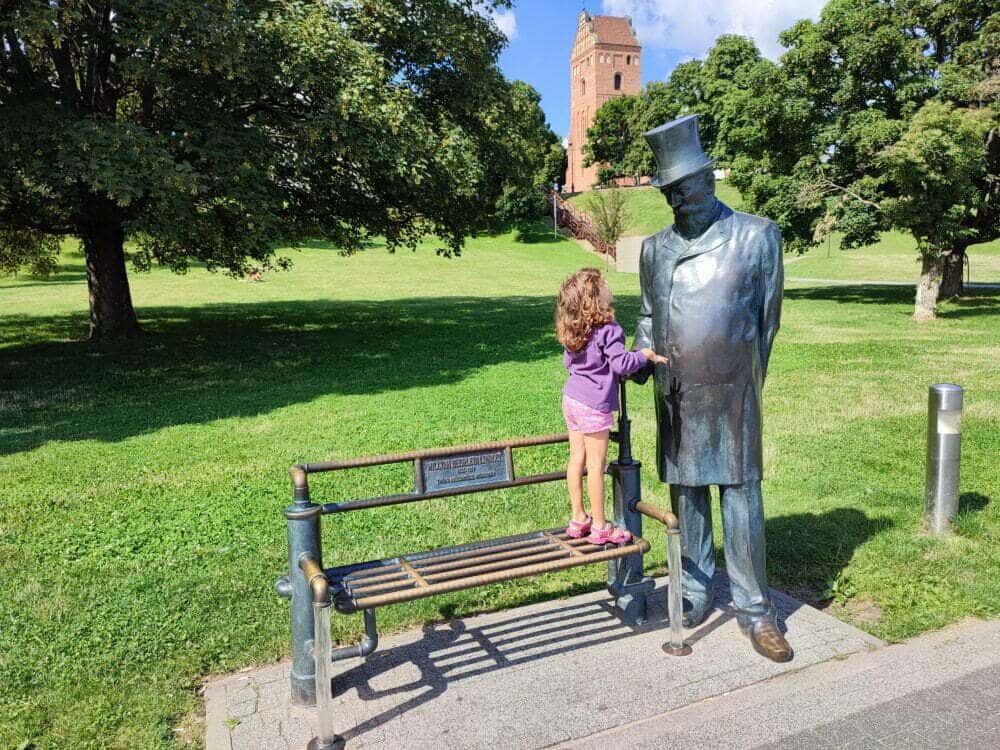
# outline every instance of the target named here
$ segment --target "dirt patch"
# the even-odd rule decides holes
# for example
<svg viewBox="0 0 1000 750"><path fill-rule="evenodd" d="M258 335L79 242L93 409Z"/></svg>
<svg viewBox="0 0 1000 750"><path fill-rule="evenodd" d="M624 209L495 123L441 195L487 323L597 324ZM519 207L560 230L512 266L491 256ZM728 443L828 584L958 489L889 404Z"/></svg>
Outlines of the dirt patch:
<svg viewBox="0 0 1000 750"><path fill-rule="evenodd" d="M874 601L867 599L858 599L835 605L830 612L841 619L852 623L864 629L880 622L883 614L882 610Z"/></svg>

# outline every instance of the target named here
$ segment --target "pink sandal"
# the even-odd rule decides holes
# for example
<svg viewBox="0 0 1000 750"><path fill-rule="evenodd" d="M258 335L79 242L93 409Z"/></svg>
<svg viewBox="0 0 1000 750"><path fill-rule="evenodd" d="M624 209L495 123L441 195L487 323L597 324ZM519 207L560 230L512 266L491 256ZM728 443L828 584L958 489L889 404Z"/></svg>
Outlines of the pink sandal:
<svg viewBox="0 0 1000 750"><path fill-rule="evenodd" d="M565 532L570 538L581 538L586 536L591 532L592 520L591 516L587 515L585 520L581 522L573 520L571 520Z"/></svg>
<svg viewBox="0 0 1000 750"><path fill-rule="evenodd" d="M607 523L604 528L600 529L593 528L587 538L587 542L593 545L601 546L608 543L615 544L622 544L632 540L632 535L627 530Z"/></svg>

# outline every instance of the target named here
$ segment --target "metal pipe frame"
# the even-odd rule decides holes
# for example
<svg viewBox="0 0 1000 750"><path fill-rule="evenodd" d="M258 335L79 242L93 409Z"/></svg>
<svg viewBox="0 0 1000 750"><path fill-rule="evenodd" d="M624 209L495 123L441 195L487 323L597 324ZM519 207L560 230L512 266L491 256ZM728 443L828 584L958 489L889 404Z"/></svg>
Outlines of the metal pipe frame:
<svg viewBox="0 0 1000 750"><path fill-rule="evenodd" d="M365 634L359 644L332 649L330 658L332 662L353 658L364 658L376 650L378 643L378 637L375 610L366 608L363 612Z"/></svg>
<svg viewBox="0 0 1000 750"><path fill-rule="evenodd" d="M562 471L514 478L514 480L467 486L459 489L438 490L427 492L419 488L415 492L352 500L338 503L330 503L319 506L322 514L331 514L406 503L496 490L562 480L566 479L566 472Z"/></svg>
<svg viewBox="0 0 1000 750"><path fill-rule="evenodd" d="M665 653L675 656L686 656L692 652L691 646L683 641L683 610L681 572L682 568L681 553L681 534L678 517L672 512L646 502L639 501L634 504L635 511L666 525L666 543L668 563L668 588L667 593L668 615L671 636L669 642L662 647Z"/></svg>
<svg viewBox="0 0 1000 750"><path fill-rule="evenodd" d="M607 468L612 480L613 504L615 524L627 529L635 538L643 538L642 515L636 511L636 505L641 499L641 463L632 459L630 433L630 421L628 417L625 385L623 381L620 385L620 405L618 431L618 458ZM639 626L647 621L647 597L655 588L655 581L644 573L644 552L648 550L648 544L645 550L639 550L625 557L608 561L608 590L615 598L615 608L620 619L628 625Z"/></svg>
<svg viewBox="0 0 1000 750"><path fill-rule="evenodd" d="M293 484L293 504L285 509L288 544L288 574L278 579L275 586L278 593L290 598L290 615L292 646L291 700L294 705L313 706L316 701L315 681L316 675L312 649L315 626L313 601L315 596L310 579L315 580L315 575L309 577L299 568L301 561L308 559L321 566L320 514L319 507L311 503L307 475L298 466L290 470Z"/></svg>
<svg viewBox="0 0 1000 750"><path fill-rule="evenodd" d="M330 606L330 593L329 582L320 562L310 553L305 552L300 557L298 562L299 566L307 580L312 593L312 602L315 607L324 608Z"/></svg>
<svg viewBox="0 0 1000 750"><path fill-rule="evenodd" d="M558 434L458 446L417 450L392 454L386 454L342 460L300 464L296 466L306 473L316 473L412 461L418 459L447 456L456 453L465 453L510 448L527 447L568 442L568 434Z"/></svg>

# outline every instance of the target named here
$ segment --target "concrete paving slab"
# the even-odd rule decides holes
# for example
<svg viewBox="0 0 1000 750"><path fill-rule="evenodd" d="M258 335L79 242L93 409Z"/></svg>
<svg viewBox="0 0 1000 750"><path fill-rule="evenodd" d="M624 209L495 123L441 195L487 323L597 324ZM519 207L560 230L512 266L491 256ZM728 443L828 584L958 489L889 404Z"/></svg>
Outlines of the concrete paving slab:
<svg viewBox="0 0 1000 750"><path fill-rule="evenodd" d="M757 655L740 633L727 600L728 585L720 586L715 611L701 627L685 632L694 653L684 658L666 656L660 648L668 638L665 610L665 581L660 581L650 601L650 623L638 629L625 626L614 616L608 594L602 591L501 612L434 624L383 639L379 649L365 660L344 661L334 666L334 710L337 726L351 748L457 748L540 748L566 742L575 747L579 739L621 727L837 657L881 648L883 642L777 591L773 593L780 624L796 652L793 662L777 665ZM287 661L215 680L206 686L207 750L231 750L301 748L313 732L314 711L288 705Z"/></svg>
<svg viewBox="0 0 1000 750"><path fill-rule="evenodd" d="M639 262L641 254L641 247L646 236L627 236L621 238L618 242L616 248L616 270L625 273L639 273Z"/></svg>
<svg viewBox="0 0 1000 750"><path fill-rule="evenodd" d="M982 750L1000 747L1000 727L993 691L1000 680L1000 621L969 621L900 644L821 663L706 700L556 746L562 750L594 750L627 745L632 750L651 750L665 747L758 748L901 748Z"/></svg>

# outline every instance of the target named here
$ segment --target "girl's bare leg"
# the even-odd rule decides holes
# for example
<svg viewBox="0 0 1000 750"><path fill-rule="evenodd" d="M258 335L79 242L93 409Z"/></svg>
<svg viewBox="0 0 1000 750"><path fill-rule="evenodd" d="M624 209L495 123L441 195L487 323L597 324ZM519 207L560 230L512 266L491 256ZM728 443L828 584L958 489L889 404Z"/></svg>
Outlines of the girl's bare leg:
<svg viewBox="0 0 1000 750"><path fill-rule="evenodd" d="M586 459L584 436L581 432L569 430L569 458L567 466L567 484L571 505L573 520L583 522L586 516L583 506L582 491L582 480Z"/></svg>
<svg viewBox="0 0 1000 750"><path fill-rule="evenodd" d="M604 527L607 522L604 510L604 472L609 439L609 430L596 433L588 433L582 436L586 457L586 462L590 511L593 518L593 528L600 529Z"/></svg>

